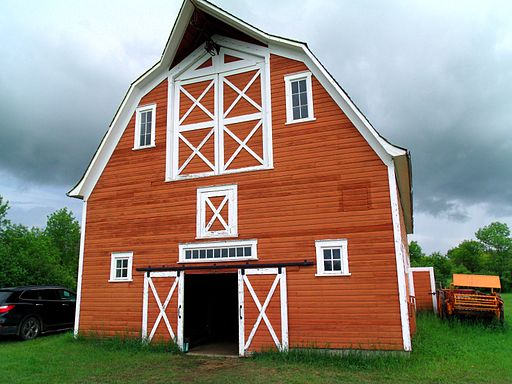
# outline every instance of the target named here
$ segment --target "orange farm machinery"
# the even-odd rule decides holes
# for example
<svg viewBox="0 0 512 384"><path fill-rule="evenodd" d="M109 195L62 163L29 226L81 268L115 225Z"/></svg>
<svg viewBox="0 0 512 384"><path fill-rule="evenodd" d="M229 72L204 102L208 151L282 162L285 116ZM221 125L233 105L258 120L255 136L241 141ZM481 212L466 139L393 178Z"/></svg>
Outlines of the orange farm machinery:
<svg viewBox="0 0 512 384"><path fill-rule="evenodd" d="M444 318L456 315L464 316L495 318L503 322L504 318L504 314L503 301L499 293L501 288L500 281L498 276L477 275L453 274L453 282L449 289L442 289L438 291L438 313L441 318ZM490 292L486 293L479 290L480 289L490 290Z"/></svg>

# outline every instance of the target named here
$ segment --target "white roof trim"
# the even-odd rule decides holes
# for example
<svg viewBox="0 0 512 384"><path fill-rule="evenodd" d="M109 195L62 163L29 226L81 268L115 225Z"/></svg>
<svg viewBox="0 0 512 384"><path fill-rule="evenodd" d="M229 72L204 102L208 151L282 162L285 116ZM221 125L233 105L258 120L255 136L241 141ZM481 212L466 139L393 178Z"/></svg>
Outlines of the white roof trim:
<svg viewBox="0 0 512 384"><path fill-rule="evenodd" d="M68 192L68 196L81 198L87 200L95 185L108 162L141 98L155 86L167 77L167 72L175 55L195 7L256 39L269 45L270 50L305 62L309 68L368 142L385 164L389 165L392 161L393 157L406 155L407 151L391 144L381 137L346 94L304 43L275 36L266 33L233 16L227 12L204 0L184 0L170 36L159 62L139 78L131 85L108 130L82 178L74 188Z"/></svg>

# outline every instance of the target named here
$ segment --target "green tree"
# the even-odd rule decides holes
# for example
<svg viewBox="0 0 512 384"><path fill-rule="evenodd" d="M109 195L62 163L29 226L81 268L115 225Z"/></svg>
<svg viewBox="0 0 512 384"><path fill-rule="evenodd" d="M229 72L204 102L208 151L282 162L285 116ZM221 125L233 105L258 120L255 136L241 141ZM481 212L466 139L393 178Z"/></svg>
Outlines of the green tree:
<svg viewBox="0 0 512 384"><path fill-rule="evenodd" d="M0 194L0 232L9 224L9 220L5 217L7 217L7 213L9 209L9 204L7 200L4 201L4 199Z"/></svg>
<svg viewBox="0 0 512 384"><path fill-rule="evenodd" d="M483 244L481 242L473 240L465 240L456 247L451 249L447 252L447 256L453 263L454 267L456 267L458 273L480 273L484 268L485 270L486 257Z"/></svg>
<svg viewBox="0 0 512 384"><path fill-rule="evenodd" d="M411 266L423 266L424 262L425 255L421 247L417 241L411 241L409 244L409 253Z"/></svg>
<svg viewBox="0 0 512 384"><path fill-rule="evenodd" d="M55 212L48 216L46 227L44 233L59 251L59 262L61 266L71 270L76 270L78 262L80 239L80 226L73 213L66 208L64 208Z"/></svg>

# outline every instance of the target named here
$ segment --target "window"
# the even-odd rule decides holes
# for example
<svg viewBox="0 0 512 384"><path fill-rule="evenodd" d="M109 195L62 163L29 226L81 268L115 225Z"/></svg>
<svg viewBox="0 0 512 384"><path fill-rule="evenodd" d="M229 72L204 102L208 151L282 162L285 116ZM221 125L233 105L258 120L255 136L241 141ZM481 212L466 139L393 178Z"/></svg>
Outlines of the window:
<svg viewBox="0 0 512 384"><path fill-rule="evenodd" d="M132 281L132 270L133 252L124 252L122 253L112 253L111 258L111 263L110 282L115 282Z"/></svg>
<svg viewBox="0 0 512 384"><path fill-rule="evenodd" d="M314 120L311 75L310 71L305 73L302 73L285 76L286 106L287 123L290 123Z"/></svg>
<svg viewBox="0 0 512 384"><path fill-rule="evenodd" d="M60 289L58 290L57 291L58 297L60 300L75 301L76 301L76 295L73 293L67 290Z"/></svg>
<svg viewBox="0 0 512 384"><path fill-rule="evenodd" d="M139 149L144 148L151 147L155 145L155 132L156 110L156 105L151 105L147 106L136 108L135 138L134 149Z"/></svg>
<svg viewBox="0 0 512 384"><path fill-rule="evenodd" d="M315 242L317 262L317 276L344 275L350 275L348 268L347 241L346 239L340 239L336 240L319 240Z"/></svg>
<svg viewBox="0 0 512 384"><path fill-rule="evenodd" d="M246 240L242 241L229 241L223 242L201 243L179 244L179 258L180 262L211 262L241 260L253 260L257 259L257 240Z"/></svg>
<svg viewBox="0 0 512 384"><path fill-rule="evenodd" d="M237 185L222 186L198 188L197 193L197 238L237 237Z"/></svg>

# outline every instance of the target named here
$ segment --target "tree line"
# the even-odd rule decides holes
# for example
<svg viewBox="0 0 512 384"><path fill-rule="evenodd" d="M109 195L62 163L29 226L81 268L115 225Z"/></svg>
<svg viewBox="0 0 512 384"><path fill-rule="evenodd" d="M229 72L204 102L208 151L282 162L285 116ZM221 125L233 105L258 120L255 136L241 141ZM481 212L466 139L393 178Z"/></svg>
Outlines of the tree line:
<svg viewBox="0 0 512 384"><path fill-rule="evenodd" d="M76 290L79 251L80 243L80 226L73 213L65 208L56 211L48 216L45 228L41 229L36 227L29 228L23 225L13 223L7 218L9 203L0 196L0 287L31 285L61 285Z"/></svg>
<svg viewBox="0 0 512 384"><path fill-rule="evenodd" d="M512 239L510 230L506 223L494 222L477 230L475 234L476 239L463 241L457 246L449 250L445 255L439 252L435 252L429 255L424 254L421 247L416 241L410 242L409 247L411 266L415 267L426 266L433 266L436 280L443 287L448 287L452 280L452 274L457 273L495 275L500 277L503 292L511 291L512 275Z"/></svg>

